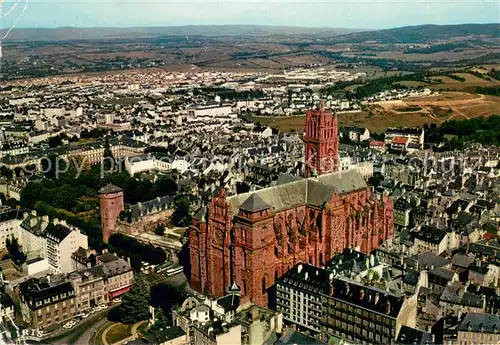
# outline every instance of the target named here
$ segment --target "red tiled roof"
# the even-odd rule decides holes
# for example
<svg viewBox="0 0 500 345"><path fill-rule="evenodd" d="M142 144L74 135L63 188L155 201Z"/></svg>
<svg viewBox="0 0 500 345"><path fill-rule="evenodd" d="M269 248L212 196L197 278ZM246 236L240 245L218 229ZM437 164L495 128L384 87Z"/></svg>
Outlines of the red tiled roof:
<svg viewBox="0 0 500 345"><path fill-rule="evenodd" d="M384 142L380 141L371 141L369 144L369 146L384 146L385 144Z"/></svg>
<svg viewBox="0 0 500 345"><path fill-rule="evenodd" d="M395 137L392 139L392 143L395 144L403 144L403 145L407 143L408 142L408 138L402 137Z"/></svg>

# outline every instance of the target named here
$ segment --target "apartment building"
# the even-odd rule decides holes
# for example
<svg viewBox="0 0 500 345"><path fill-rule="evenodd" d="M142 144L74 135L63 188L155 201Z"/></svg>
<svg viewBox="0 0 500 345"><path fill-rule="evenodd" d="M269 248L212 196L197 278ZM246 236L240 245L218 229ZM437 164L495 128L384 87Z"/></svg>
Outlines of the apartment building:
<svg viewBox="0 0 500 345"><path fill-rule="evenodd" d="M252 304L240 305L239 289L234 284L226 296L215 299L208 298L203 300L194 297L190 297L184 301L181 307L172 310L172 317L174 326L179 326L186 334L189 344L227 344L258 345L267 343L277 333L281 333L283 326L283 317L281 313Z"/></svg>
<svg viewBox="0 0 500 345"><path fill-rule="evenodd" d="M20 307L23 320L30 325L32 329L44 328L54 324L60 323L72 318L79 312L77 308L76 297L74 288L70 281L61 276L57 277L49 277L39 279L33 278L21 284L19 288L20 302Z"/></svg>
<svg viewBox="0 0 500 345"><path fill-rule="evenodd" d="M133 283L133 270L129 262L119 258L112 254L107 252L97 257L97 262L101 268L105 285L108 292L108 301L119 297L130 290Z"/></svg>
<svg viewBox="0 0 500 345"><path fill-rule="evenodd" d="M19 285L19 293L21 304L21 311L24 321L30 324L31 328L42 328L62 322L97 305L104 304L128 291L133 281L133 272L128 262L109 253L103 253L98 259L98 265L73 272L69 274L61 274L49 276L42 278L33 278Z"/></svg>
<svg viewBox="0 0 500 345"><path fill-rule="evenodd" d="M101 266L96 266L86 269L77 271L70 274L69 278L77 296L77 310L87 310L95 306L108 302L108 295L107 288Z"/></svg>
<svg viewBox="0 0 500 345"><path fill-rule="evenodd" d="M337 277L335 272L305 264L298 264L277 280L277 309L282 312L285 321L319 336L323 339L328 339L332 336L337 336L357 344L395 344L398 331L402 324L414 327L417 303L416 296L405 299L390 292L356 282L344 277Z"/></svg>
<svg viewBox="0 0 500 345"><path fill-rule="evenodd" d="M457 330L457 337L454 345L492 344L498 344L500 341L500 316L492 314L474 313L467 313L459 324Z"/></svg>
<svg viewBox="0 0 500 345"><path fill-rule="evenodd" d="M241 325L237 324L228 324L220 319L216 321L212 321L204 325L196 325L193 327L192 344L201 345L234 345L241 344Z"/></svg>
<svg viewBox="0 0 500 345"><path fill-rule="evenodd" d="M78 228L69 225L65 222L61 222L55 221L55 223L50 223L47 227L44 233L45 240L44 252L44 256L48 261L54 273L69 273L73 271L72 254L80 248L88 249L88 240L87 236L80 232Z"/></svg>
<svg viewBox="0 0 500 345"><path fill-rule="evenodd" d="M36 211L32 211L31 213L24 213L20 231L20 243L22 247L23 252L29 256L44 256L45 238L43 234L49 223L49 216L38 217Z"/></svg>
<svg viewBox="0 0 500 345"><path fill-rule="evenodd" d="M0 210L0 250L4 249L6 245L7 239L11 240L16 237L19 241L20 233L20 227L22 220L22 213L18 210L9 208L5 208L2 210Z"/></svg>

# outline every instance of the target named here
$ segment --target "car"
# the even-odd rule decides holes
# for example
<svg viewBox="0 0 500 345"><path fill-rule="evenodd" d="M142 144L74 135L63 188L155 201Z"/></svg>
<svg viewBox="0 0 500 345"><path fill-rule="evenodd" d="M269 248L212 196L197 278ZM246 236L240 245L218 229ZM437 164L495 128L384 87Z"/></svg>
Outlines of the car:
<svg viewBox="0 0 500 345"><path fill-rule="evenodd" d="M82 314L81 317L84 319L88 317L89 317L90 314L88 313L84 313L86 314Z"/></svg>
<svg viewBox="0 0 500 345"><path fill-rule="evenodd" d="M69 329L73 327L76 323L77 322L71 321L67 322L67 323L63 325L63 328Z"/></svg>

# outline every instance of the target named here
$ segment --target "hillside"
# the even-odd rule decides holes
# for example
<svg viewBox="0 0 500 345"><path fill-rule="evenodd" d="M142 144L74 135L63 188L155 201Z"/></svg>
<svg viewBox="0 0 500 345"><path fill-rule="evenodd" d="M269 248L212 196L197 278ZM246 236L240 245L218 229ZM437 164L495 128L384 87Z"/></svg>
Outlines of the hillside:
<svg viewBox="0 0 500 345"><path fill-rule="evenodd" d="M278 26L236 25L219 25L203 26L144 27L114 28L73 28L75 27L57 28L17 29L12 31L9 37L8 41L55 41L88 40L155 38L166 36L208 36L212 37L221 36L249 36L296 35L300 35L311 36L309 35L334 36L353 32L359 30L338 28L310 28Z"/></svg>
<svg viewBox="0 0 500 345"><path fill-rule="evenodd" d="M428 25L410 26L383 30L359 32L342 35L334 38L333 41L339 43L360 43L370 41L376 41L383 44L412 43L428 43L434 41L474 36L484 38L500 38L500 24L462 24L458 25Z"/></svg>

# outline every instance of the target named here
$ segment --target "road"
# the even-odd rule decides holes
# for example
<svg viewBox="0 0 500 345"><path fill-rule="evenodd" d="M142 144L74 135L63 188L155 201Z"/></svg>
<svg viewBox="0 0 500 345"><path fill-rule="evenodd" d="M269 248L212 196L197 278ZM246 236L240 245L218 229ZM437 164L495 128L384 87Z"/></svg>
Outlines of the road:
<svg viewBox="0 0 500 345"><path fill-rule="evenodd" d="M107 317L108 313L111 308L109 308L104 311L95 314L90 317L64 333L58 335L54 337L44 340L43 343L47 343L55 345L80 344L93 344L93 340L95 335L99 330L107 321Z"/></svg>

